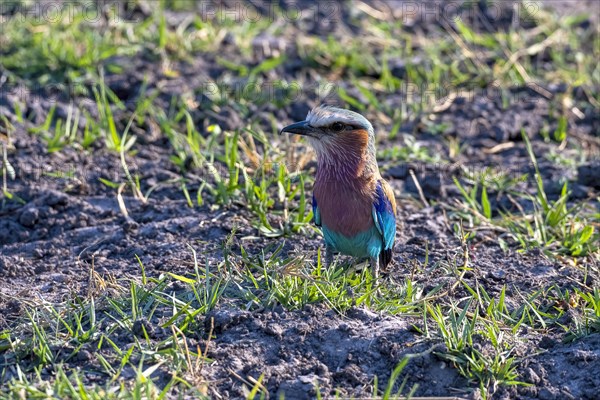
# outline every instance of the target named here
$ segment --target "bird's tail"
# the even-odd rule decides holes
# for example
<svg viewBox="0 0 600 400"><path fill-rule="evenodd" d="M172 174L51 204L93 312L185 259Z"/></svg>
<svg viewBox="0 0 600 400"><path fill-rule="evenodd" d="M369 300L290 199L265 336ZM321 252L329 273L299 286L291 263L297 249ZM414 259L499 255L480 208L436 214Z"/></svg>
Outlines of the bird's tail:
<svg viewBox="0 0 600 400"><path fill-rule="evenodd" d="M381 267L385 269L387 266L392 260L392 250L391 248L389 249L385 249L380 252L379 259L379 263Z"/></svg>

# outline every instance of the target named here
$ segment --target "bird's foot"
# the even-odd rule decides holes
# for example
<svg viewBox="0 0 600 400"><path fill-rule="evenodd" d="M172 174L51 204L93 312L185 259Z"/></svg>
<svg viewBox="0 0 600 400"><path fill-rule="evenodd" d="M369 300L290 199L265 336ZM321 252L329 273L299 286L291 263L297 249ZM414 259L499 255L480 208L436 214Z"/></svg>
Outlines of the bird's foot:
<svg viewBox="0 0 600 400"><path fill-rule="evenodd" d="M375 289L376 294L381 294L379 286L380 286L379 277L379 260L376 258L371 258L369 261L371 268L372 281L372 285Z"/></svg>
<svg viewBox="0 0 600 400"><path fill-rule="evenodd" d="M346 269L347 274L348 273L361 271L369 267L369 265L370 265L368 260L366 260L359 262L360 260L355 259L350 263L349 263Z"/></svg>

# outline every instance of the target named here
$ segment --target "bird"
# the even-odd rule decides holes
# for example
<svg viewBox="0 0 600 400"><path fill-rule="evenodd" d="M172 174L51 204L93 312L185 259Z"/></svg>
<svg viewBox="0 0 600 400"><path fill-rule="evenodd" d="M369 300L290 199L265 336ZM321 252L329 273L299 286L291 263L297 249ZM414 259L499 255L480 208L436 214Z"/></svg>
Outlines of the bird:
<svg viewBox="0 0 600 400"><path fill-rule="evenodd" d="M306 119L284 127L279 133L289 133L304 136L315 151L317 159L317 170L313 189L312 206L314 223L321 228L326 248L325 263L330 266L336 253L369 260L372 272L372 279L377 283L380 267L385 268L392 260L396 231L396 201L390 184L381 177L376 158L375 136L372 124L362 115L353 111L322 104L308 112Z"/></svg>

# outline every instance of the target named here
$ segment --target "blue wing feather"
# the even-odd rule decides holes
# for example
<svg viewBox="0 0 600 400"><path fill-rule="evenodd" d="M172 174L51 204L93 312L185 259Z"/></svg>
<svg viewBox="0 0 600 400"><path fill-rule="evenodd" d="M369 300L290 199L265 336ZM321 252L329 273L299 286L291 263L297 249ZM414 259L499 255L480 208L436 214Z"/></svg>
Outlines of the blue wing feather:
<svg viewBox="0 0 600 400"><path fill-rule="evenodd" d="M312 197L312 201L313 219L316 226L321 227L321 217L320 212L318 208L316 199L314 195L314 193Z"/></svg>
<svg viewBox="0 0 600 400"><path fill-rule="evenodd" d="M375 200L373 206L373 217L377 228L383 239L383 250L391 250L394 244L396 232L396 220L395 215L391 201L387 197L384 192L380 182L377 183Z"/></svg>

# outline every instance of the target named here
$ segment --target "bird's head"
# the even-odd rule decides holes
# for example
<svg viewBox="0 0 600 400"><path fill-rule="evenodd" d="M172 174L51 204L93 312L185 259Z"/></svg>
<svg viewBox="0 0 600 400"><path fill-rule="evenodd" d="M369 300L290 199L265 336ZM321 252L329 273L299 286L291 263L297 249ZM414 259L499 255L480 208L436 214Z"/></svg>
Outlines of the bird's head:
<svg viewBox="0 0 600 400"><path fill-rule="evenodd" d="M286 132L306 136L316 152L320 164L331 164L335 159L344 161L358 158L375 162L374 132L371 124L364 116L352 111L329 106L319 106L309 112L305 120L284 127L279 134Z"/></svg>

